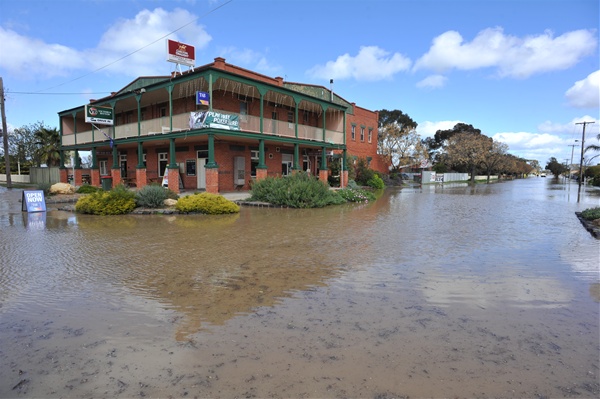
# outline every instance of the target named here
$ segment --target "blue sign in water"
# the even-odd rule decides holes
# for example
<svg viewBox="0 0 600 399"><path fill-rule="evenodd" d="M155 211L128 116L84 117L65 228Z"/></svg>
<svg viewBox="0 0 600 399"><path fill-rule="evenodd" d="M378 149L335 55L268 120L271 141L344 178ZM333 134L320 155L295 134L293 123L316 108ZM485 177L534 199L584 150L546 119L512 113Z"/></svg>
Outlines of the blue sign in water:
<svg viewBox="0 0 600 399"><path fill-rule="evenodd" d="M208 92L204 92L198 91L196 93L196 104L199 105L209 105L210 103L210 96Z"/></svg>
<svg viewBox="0 0 600 399"><path fill-rule="evenodd" d="M31 190L29 191L23 191L22 202L22 211L33 212L45 212L46 208L45 199L43 190Z"/></svg>

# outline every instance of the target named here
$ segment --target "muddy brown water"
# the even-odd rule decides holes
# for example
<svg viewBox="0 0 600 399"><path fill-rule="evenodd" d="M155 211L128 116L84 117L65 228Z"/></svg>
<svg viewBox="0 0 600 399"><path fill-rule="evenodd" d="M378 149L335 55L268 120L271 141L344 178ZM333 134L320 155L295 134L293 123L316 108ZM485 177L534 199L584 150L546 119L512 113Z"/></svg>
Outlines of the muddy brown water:
<svg viewBox="0 0 600 399"><path fill-rule="evenodd" d="M91 397L141 397L418 398L520 398L599 397L599 370L600 243L583 228L573 212L599 205L600 191L585 189L582 202L577 204L577 185L551 179L532 178L474 187L459 184L387 190L377 202L312 210L242 208L239 215L210 217L197 215L93 217L57 210L54 204L44 214L21 213L21 191L0 188L0 397L86 398Z"/></svg>

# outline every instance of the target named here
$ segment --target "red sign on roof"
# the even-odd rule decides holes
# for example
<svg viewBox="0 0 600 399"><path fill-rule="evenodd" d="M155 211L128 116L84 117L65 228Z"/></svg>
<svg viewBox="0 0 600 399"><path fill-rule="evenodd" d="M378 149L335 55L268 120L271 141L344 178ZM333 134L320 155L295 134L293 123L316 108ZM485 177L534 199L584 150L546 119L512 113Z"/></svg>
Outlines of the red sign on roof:
<svg viewBox="0 0 600 399"><path fill-rule="evenodd" d="M196 66L195 65L195 50L194 46L179 42L167 39L167 61L192 67Z"/></svg>

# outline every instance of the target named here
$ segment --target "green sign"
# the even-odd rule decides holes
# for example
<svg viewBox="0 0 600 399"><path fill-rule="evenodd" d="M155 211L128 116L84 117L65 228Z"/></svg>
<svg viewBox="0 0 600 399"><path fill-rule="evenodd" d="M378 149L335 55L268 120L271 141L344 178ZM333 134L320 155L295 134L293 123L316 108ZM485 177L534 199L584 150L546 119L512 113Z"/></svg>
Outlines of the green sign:
<svg viewBox="0 0 600 399"><path fill-rule="evenodd" d="M114 125L114 115L113 108L108 106L103 106L85 105L85 122L90 123L102 124L107 125Z"/></svg>

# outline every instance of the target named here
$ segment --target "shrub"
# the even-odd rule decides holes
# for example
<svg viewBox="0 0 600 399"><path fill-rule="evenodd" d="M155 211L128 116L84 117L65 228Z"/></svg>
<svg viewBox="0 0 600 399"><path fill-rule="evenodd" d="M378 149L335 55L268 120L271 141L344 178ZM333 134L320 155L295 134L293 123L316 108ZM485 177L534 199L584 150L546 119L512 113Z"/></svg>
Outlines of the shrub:
<svg viewBox="0 0 600 399"><path fill-rule="evenodd" d="M220 195L211 193L199 193L183 197L179 199L176 205L176 209L182 212L198 212L211 215L237 213L240 211L240 206Z"/></svg>
<svg viewBox="0 0 600 399"><path fill-rule="evenodd" d="M376 174L375 174L367 181L367 185L375 189L383 189L385 186L384 181Z"/></svg>
<svg viewBox="0 0 600 399"><path fill-rule="evenodd" d="M136 194L135 198L137 205L141 207L154 208L164 207L164 202L168 197L168 189L165 188L157 184L152 184L142 187Z"/></svg>
<svg viewBox="0 0 600 399"><path fill-rule="evenodd" d="M51 183L41 183L37 184L37 190L42 190L44 194L44 196L48 196L50 192Z"/></svg>
<svg viewBox="0 0 600 399"><path fill-rule="evenodd" d="M593 220L600 219L600 207L596 207L594 208L590 208L585 210L581 212L581 215L584 219L589 220Z"/></svg>
<svg viewBox="0 0 600 399"><path fill-rule="evenodd" d="M89 194L94 193L102 189L99 188L94 186L92 186L88 184L85 184L81 186L76 190L76 193L83 194Z"/></svg>
<svg viewBox="0 0 600 399"><path fill-rule="evenodd" d="M326 184L304 172L297 172L290 176L282 177L269 177L253 183L251 200L256 201L262 201L281 206L285 206L295 208L316 208L334 204L340 204L344 202L342 198L334 192L330 190Z"/></svg>
<svg viewBox="0 0 600 399"><path fill-rule="evenodd" d="M100 190L79 199L75 206L76 211L82 213L98 215L116 215L130 213L135 207L135 193L127 189L126 187L119 185L109 191Z"/></svg>
<svg viewBox="0 0 600 399"><path fill-rule="evenodd" d="M340 190L338 190L338 194L345 200L349 202L365 202L372 201L376 199L375 195L369 191L363 189L357 188L347 188Z"/></svg>
<svg viewBox="0 0 600 399"><path fill-rule="evenodd" d="M369 181L375 176L375 171L368 168L368 162L366 158L358 158L356 162L356 167L355 174L356 172L355 180L358 184L363 186L367 186Z"/></svg>

